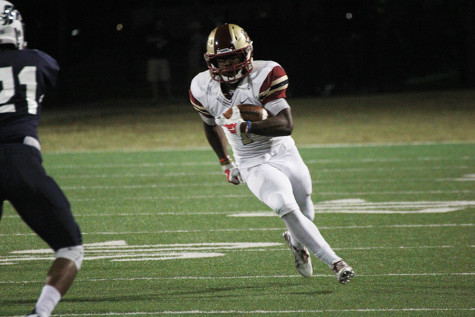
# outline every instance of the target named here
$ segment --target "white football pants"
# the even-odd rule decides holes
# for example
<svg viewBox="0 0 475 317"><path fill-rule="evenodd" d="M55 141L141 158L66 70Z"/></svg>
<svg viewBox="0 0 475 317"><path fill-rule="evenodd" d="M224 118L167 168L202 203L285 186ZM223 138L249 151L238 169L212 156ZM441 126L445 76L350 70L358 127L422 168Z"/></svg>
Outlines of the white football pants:
<svg viewBox="0 0 475 317"><path fill-rule="evenodd" d="M277 215L281 217L285 223L291 236L291 242L295 247L299 248L303 245L329 266L335 261L340 259L331 248L322 236L313 221L314 217L314 207L311 198L312 187L310 174L295 145L289 146L283 145L281 150L275 155L270 158L266 163L246 169L241 170L242 177L246 182L251 192L263 202L275 211Z"/></svg>

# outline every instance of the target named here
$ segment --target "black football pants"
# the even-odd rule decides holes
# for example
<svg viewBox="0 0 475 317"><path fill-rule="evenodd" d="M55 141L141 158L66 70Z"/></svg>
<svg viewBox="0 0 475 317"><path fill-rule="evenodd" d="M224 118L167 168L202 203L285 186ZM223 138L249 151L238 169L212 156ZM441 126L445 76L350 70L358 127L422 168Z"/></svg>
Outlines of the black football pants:
<svg viewBox="0 0 475 317"><path fill-rule="evenodd" d="M35 232L55 251L61 248L82 244L82 236L78 225L72 215L69 202L55 181L47 175L42 165L41 153L36 148L22 144L0 144L0 219L2 214L3 201L7 200L11 203L28 226Z"/></svg>

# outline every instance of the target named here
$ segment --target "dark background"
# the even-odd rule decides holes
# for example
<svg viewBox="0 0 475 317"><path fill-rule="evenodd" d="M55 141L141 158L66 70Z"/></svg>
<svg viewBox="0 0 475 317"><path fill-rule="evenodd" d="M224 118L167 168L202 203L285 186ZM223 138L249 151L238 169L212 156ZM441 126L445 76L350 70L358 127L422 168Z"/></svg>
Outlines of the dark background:
<svg viewBox="0 0 475 317"><path fill-rule="evenodd" d="M128 98L151 99L151 93L145 77L146 63L145 37L153 21L161 19L171 37L169 56L172 73L172 92L177 100L186 100L188 87L193 74L188 59L196 56L202 71L207 68L202 58L205 48L205 39L215 26L226 22L238 24L246 30L254 42L254 59L277 60L286 70L290 78L289 94L296 97L378 93L434 89L448 89L473 87L475 82L475 69L474 0L342 0L250 1L198 0L194 1L176 0L170 1L74 0L12 0L23 16L28 47L42 49L57 59L62 69L58 88L49 99L51 104L64 106L107 99ZM201 47L193 50L191 42L193 31L199 26L203 39Z"/></svg>

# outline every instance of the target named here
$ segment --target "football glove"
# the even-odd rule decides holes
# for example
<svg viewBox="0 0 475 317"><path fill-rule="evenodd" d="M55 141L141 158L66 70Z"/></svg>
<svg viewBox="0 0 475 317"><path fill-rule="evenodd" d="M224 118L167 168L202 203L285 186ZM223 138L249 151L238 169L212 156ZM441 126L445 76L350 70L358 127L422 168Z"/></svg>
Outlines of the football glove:
<svg viewBox="0 0 475 317"><path fill-rule="evenodd" d="M238 168L237 167L234 162L232 162L228 164L221 167L226 175L226 177L228 182L234 184L234 185L238 185L243 182L241 175Z"/></svg>
<svg viewBox="0 0 475 317"><path fill-rule="evenodd" d="M217 124L227 129L230 133L234 134L239 133L240 135L240 125L245 122L242 118L240 112L239 108L237 106L233 106L232 109L232 114L230 118L226 118L222 113L220 116L216 117L216 124Z"/></svg>

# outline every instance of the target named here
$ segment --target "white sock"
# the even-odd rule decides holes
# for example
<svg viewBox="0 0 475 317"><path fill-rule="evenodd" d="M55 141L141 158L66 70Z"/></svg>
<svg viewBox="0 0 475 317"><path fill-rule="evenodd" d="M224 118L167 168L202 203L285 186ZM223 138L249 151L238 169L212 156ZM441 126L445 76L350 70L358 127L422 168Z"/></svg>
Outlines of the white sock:
<svg viewBox="0 0 475 317"><path fill-rule="evenodd" d="M299 242L293 234L291 230L288 227L288 231L291 239L290 240L291 245L297 249L297 250L301 250L304 246Z"/></svg>
<svg viewBox="0 0 475 317"><path fill-rule="evenodd" d="M53 310L60 300L61 296L60 292L54 287L49 285L45 285L42 290L41 294L35 306L36 311L39 315L42 314L46 314L46 316L50 316Z"/></svg>
<svg viewBox="0 0 475 317"><path fill-rule="evenodd" d="M307 247L307 248L330 267L334 261L340 259L325 240L314 223L307 218L299 211L294 211L283 216L282 219L285 223L291 235L292 240L291 241L292 245L296 246L300 243Z"/></svg>

